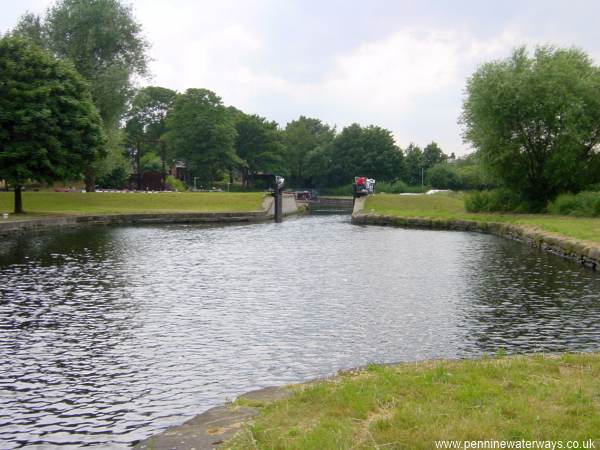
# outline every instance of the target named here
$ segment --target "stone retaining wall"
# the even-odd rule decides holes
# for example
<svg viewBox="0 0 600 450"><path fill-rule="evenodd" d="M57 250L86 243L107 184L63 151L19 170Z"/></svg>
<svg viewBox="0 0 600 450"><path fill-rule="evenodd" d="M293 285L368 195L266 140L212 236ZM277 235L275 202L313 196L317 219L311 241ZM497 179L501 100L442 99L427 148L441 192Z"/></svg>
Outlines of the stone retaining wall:
<svg viewBox="0 0 600 450"><path fill-rule="evenodd" d="M162 213L120 214L65 216L43 218L30 220L4 221L0 218L0 238L22 233L56 227L68 227L84 225L125 225L148 224L180 224L203 223L238 223L263 222L272 220L273 216L272 209L273 197L265 197L262 210L258 211L238 212L210 212ZM298 207L293 197L286 196L283 203L284 209L284 215L294 214L298 212Z"/></svg>
<svg viewBox="0 0 600 450"><path fill-rule="evenodd" d="M585 241L581 241L553 233L543 231L533 227L522 225L493 222L483 222L460 220L452 220L421 218L409 218L371 214L366 214L356 210L352 217L352 223L363 225L374 225L436 230L448 230L478 232L492 234L520 242L583 265L593 270L600 271L600 244Z"/></svg>

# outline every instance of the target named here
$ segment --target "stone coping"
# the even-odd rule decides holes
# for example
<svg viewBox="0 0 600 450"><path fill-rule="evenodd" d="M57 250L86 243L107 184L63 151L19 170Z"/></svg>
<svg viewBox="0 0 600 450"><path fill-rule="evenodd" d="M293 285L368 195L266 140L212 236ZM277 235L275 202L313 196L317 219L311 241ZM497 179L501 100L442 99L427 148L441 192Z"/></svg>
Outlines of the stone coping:
<svg viewBox="0 0 600 450"><path fill-rule="evenodd" d="M196 213L192 212L170 213L147 213L125 214L85 215L61 216L53 216L28 220L9 221L5 222L0 221L0 236L5 236L49 228L70 226L89 225L116 225L178 223L226 223L266 221L271 218L266 211L249 211L247 212L206 212Z"/></svg>
<svg viewBox="0 0 600 450"><path fill-rule="evenodd" d="M133 445L134 450L204 450L217 448L235 435L247 421L258 414L263 405L289 396L292 392L288 386L270 387L246 393L237 398L237 402L220 406L214 407L192 418L181 425L171 427L160 433Z"/></svg>
<svg viewBox="0 0 600 450"><path fill-rule="evenodd" d="M360 225L371 225L390 226L419 229L442 230L477 232L491 234L518 241L547 252L551 253L580 264L593 270L600 271L600 244L588 241L579 240L562 235L541 230L533 226L495 222L483 222L468 220L452 220L428 218L417 218L388 216L369 213L365 214L355 208L352 218L352 223Z"/></svg>

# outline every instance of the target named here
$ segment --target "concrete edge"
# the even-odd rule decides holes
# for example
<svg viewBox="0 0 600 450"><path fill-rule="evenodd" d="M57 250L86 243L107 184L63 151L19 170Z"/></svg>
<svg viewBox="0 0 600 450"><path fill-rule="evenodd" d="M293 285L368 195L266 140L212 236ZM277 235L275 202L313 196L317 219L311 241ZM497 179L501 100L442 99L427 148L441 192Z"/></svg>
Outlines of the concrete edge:
<svg viewBox="0 0 600 450"><path fill-rule="evenodd" d="M494 222L481 222L469 220L451 220L428 218L416 218L389 216L367 213L365 214L360 210L352 215L351 223L359 225L368 225L391 226L405 228L439 230L477 232L491 234L523 243L530 246L582 265L593 270L600 271L600 245L587 241L583 241L557 234L544 231L532 226Z"/></svg>
<svg viewBox="0 0 600 450"><path fill-rule="evenodd" d="M256 211L193 212L167 213L104 214L100 215L87 215L55 216L28 220L5 222L0 221L0 237L8 237L24 233L60 227L72 227L84 225L129 225L152 224L209 224L246 223L266 222L273 218L273 197L266 196L263 200L262 210ZM286 196L284 204L284 215L291 215L299 213L299 209L293 197Z"/></svg>
<svg viewBox="0 0 600 450"><path fill-rule="evenodd" d="M236 398L236 402L214 407L194 417L180 425L171 427L160 433L134 444L132 449L139 450L150 450L193 449L198 450L213 449L217 448L233 437L239 432L247 421L260 413L260 408L264 405L290 396L292 392L288 385L278 387L269 387L245 393Z"/></svg>

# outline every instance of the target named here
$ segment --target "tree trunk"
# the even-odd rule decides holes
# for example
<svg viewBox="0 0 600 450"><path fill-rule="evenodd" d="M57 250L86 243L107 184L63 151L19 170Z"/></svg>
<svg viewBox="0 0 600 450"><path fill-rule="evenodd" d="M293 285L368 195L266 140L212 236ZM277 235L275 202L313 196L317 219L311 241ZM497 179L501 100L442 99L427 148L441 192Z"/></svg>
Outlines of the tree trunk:
<svg viewBox="0 0 600 450"><path fill-rule="evenodd" d="M84 179L86 192L95 192L95 183L96 179L95 172L94 168L90 165L91 166L86 167L84 171Z"/></svg>
<svg viewBox="0 0 600 450"><path fill-rule="evenodd" d="M15 185L14 190L14 212L15 214L19 214L23 213L22 198L22 186L20 185Z"/></svg>

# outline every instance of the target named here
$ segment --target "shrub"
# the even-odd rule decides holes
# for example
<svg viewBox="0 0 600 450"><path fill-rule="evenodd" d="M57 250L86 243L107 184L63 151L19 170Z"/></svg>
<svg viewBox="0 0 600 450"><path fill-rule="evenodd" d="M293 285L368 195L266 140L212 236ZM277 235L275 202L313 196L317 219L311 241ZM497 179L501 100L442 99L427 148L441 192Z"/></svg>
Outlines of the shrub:
<svg viewBox="0 0 600 450"><path fill-rule="evenodd" d="M170 175L166 177L166 184L170 186L173 189L177 191L183 192L188 190L188 186L182 181Z"/></svg>
<svg viewBox="0 0 600 450"><path fill-rule="evenodd" d="M553 201L548 204L548 210L551 214L579 216L589 216L596 217L600 216L600 192L587 192L581 192L575 195L570 193L560 195Z"/></svg>
<svg viewBox="0 0 600 450"><path fill-rule="evenodd" d="M428 170L427 175L431 186L436 189L456 189L462 187L462 183L458 174L454 168L447 163L441 163L434 166Z"/></svg>
<svg viewBox="0 0 600 450"><path fill-rule="evenodd" d="M400 180L391 183L385 182L376 183L375 190L376 192L395 193L402 193L407 192L409 188L407 184Z"/></svg>
<svg viewBox="0 0 600 450"><path fill-rule="evenodd" d="M465 207L467 211L472 212L519 212L519 213L531 211L532 207L525 202L519 195L507 189L498 189L490 191L477 191L470 194L465 198Z"/></svg>

